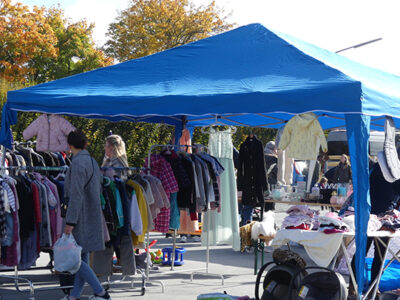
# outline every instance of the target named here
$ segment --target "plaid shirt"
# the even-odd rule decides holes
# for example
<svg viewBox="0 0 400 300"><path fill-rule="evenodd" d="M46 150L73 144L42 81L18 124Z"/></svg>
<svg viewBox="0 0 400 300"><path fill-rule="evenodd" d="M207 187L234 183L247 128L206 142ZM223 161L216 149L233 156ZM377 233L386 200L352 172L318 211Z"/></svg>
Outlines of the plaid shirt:
<svg viewBox="0 0 400 300"><path fill-rule="evenodd" d="M157 177L161 182L167 196L170 200L170 194L174 193L179 191L178 184L170 164L166 160L165 158L158 154L153 154L150 161L151 175ZM154 220L154 229L159 232L163 233L168 232L169 228L170 218L170 208L161 208L160 212ZM145 166L148 167L146 160Z"/></svg>
<svg viewBox="0 0 400 300"><path fill-rule="evenodd" d="M159 213L154 221L154 230L163 233L165 233L169 231L170 219L170 209L168 208L161 208L160 213Z"/></svg>
<svg viewBox="0 0 400 300"><path fill-rule="evenodd" d="M157 154L151 155L150 166L151 172L150 170L150 174L160 179L168 198L170 197L170 193L179 192L178 184L170 164L161 155ZM147 168L147 160L145 165Z"/></svg>

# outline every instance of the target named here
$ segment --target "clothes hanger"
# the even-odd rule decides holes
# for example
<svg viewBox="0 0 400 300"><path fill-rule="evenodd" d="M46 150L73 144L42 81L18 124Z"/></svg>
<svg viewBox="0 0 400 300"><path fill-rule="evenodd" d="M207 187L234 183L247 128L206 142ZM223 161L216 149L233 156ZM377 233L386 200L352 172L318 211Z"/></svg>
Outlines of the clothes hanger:
<svg viewBox="0 0 400 300"><path fill-rule="evenodd" d="M111 183L111 179L108 177L104 176L103 178L103 182L104 186L109 186Z"/></svg>
<svg viewBox="0 0 400 300"><path fill-rule="evenodd" d="M219 121L218 122L219 116L216 115L215 117L215 121L212 124L201 127L201 132L205 134L209 134L210 133L209 130L207 131L206 129L209 129L213 127L214 126L228 126L231 130L232 133L235 133L237 130L238 129L234 126L230 126L226 124Z"/></svg>
<svg viewBox="0 0 400 300"><path fill-rule="evenodd" d="M60 172L54 179L54 180L65 179L65 175L67 168L66 168Z"/></svg>

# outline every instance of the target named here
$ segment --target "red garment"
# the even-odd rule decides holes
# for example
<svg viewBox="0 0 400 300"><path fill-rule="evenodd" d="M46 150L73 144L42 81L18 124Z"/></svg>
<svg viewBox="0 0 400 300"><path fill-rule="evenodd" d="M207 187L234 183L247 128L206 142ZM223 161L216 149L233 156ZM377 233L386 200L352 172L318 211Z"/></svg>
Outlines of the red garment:
<svg viewBox="0 0 400 300"><path fill-rule="evenodd" d="M32 182L31 185L33 196L34 208L35 222L37 223L41 223L42 221L41 212L40 201L40 197L39 190L36 184Z"/></svg>
<svg viewBox="0 0 400 300"><path fill-rule="evenodd" d="M322 231L326 234L342 233L344 232L343 230L335 229L326 229Z"/></svg>
<svg viewBox="0 0 400 300"><path fill-rule="evenodd" d="M191 222L192 221L198 221L198 213L190 213Z"/></svg>
<svg viewBox="0 0 400 300"><path fill-rule="evenodd" d="M154 230L163 233L165 233L169 231L170 215L170 209L168 208L161 208L160 212L154 220Z"/></svg>
<svg viewBox="0 0 400 300"><path fill-rule="evenodd" d="M33 197L34 207L34 213L35 219L34 217L35 222L37 235L36 234L37 248L37 253L40 253L40 224L42 221L41 209L40 204L40 197L39 190L36 184L32 182L31 185Z"/></svg>
<svg viewBox="0 0 400 300"><path fill-rule="evenodd" d="M304 224L303 222L303 224L296 226L290 226L285 228L288 229L297 229L306 230L310 230L310 225L308 224Z"/></svg>
<svg viewBox="0 0 400 300"><path fill-rule="evenodd" d="M160 179L168 198L170 198L170 193L174 193L179 191L178 184L175 177L172 169L170 165L165 158L158 154L151 155L150 166L151 172L150 170L150 174ZM147 160L145 165L147 168Z"/></svg>
<svg viewBox="0 0 400 300"><path fill-rule="evenodd" d="M150 163L151 175L157 177L161 182L167 196L170 200L170 194L174 193L179 191L178 184L170 164L169 164L165 158L158 154L151 155ZM155 230L163 233L168 232L169 228L170 216L170 208L164 208L161 208L160 212L154 220L154 228ZM147 160L144 165L147 167Z"/></svg>

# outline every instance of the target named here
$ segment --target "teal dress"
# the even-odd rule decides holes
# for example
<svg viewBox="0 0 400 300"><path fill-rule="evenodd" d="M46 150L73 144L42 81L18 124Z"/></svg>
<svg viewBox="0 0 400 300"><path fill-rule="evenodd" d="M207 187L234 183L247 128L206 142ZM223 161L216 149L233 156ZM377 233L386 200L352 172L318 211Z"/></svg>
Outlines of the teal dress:
<svg viewBox="0 0 400 300"><path fill-rule="evenodd" d="M202 236L202 244L206 245L208 235L210 245L232 245L233 251L240 251L239 221L237 195L236 182L233 160L233 147L231 135L231 129L223 131L217 131L211 128L209 140L209 154L217 158L225 170L220 177L221 212L215 210L204 213Z"/></svg>

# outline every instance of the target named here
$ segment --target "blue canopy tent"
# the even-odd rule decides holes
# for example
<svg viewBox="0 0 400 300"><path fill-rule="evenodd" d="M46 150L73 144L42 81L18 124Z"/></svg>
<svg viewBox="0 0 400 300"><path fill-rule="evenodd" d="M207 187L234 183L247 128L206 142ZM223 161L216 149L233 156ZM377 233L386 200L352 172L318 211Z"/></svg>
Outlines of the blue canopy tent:
<svg viewBox="0 0 400 300"><path fill-rule="evenodd" d="M220 123L231 125L268 127L278 128L295 114L313 111L318 114L322 126L326 129L346 126L352 162L356 209L357 245L357 275L359 288L363 286L366 232L369 215L368 144L370 128L382 130L384 115L400 117L400 78L359 64L343 57L280 33L271 31L260 24L251 24L215 36L149 56L8 93L8 100L3 109L0 143L10 148L11 138L10 126L17 122L17 111L30 111L108 119L112 121L141 121L175 125L179 134L185 122L189 128L214 123L216 117Z"/></svg>

